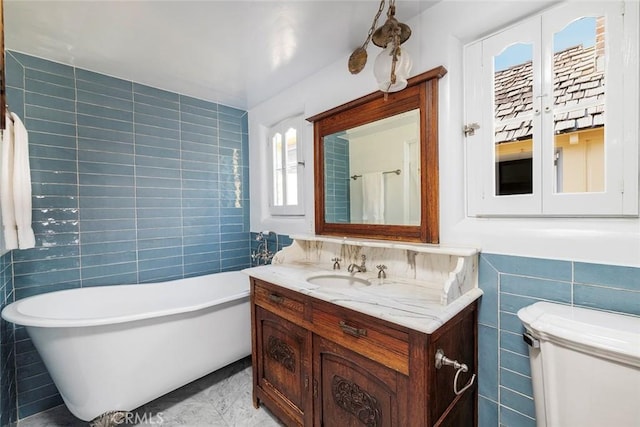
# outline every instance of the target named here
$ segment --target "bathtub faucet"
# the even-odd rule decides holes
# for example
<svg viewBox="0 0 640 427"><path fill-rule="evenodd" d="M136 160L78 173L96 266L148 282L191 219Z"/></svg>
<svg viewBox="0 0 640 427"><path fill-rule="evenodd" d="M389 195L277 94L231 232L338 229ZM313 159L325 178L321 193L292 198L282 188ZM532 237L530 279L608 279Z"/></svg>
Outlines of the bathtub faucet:
<svg viewBox="0 0 640 427"><path fill-rule="evenodd" d="M251 256L252 262L255 262L256 265L263 265L270 264L277 250L278 244L278 237L277 233L272 233L276 235L275 236L276 251L269 250L269 242L268 238L272 232L268 231L259 232L256 237L256 241L260 242L256 250L252 251Z"/></svg>

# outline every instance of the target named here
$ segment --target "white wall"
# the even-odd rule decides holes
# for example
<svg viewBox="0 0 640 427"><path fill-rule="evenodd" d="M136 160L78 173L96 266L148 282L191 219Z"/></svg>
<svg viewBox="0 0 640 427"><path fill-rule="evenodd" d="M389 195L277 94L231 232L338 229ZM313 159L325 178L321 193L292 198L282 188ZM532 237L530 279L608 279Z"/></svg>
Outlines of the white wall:
<svg viewBox="0 0 640 427"><path fill-rule="evenodd" d="M515 2L443 1L408 22L414 33L406 45L414 61L413 76L442 64L449 72L439 83L440 222L440 238L443 246L475 246L486 252L635 266L640 266L640 220L636 218L592 219L558 218L536 219L527 218L507 219L466 218L465 195L464 141L462 130L464 122L462 57L463 45L531 14L550 5L543 2ZM305 194L306 216L294 218L275 218L269 216L267 202L266 127L298 112L308 117L374 91L375 86L370 63L359 75L353 76L347 71L347 53L343 60L333 64L249 111L251 210L251 227L252 231L271 230L282 234L313 233L313 132L310 123L303 134L304 151L307 164L305 172ZM376 56L376 48L371 46L369 55ZM631 12L638 14L637 2Z"/></svg>

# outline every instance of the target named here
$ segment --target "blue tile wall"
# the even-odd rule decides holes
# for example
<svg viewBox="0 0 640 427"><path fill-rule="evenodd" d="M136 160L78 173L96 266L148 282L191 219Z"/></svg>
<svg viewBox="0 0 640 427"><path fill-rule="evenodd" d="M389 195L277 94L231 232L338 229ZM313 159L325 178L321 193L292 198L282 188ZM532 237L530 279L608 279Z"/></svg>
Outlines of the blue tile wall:
<svg viewBox="0 0 640 427"><path fill-rule="evenodd" d="M52 291L79 287L154 282L244 268L250 265L248 149L248 125L245 111L34 57L16 52L7 51L7 97L10 108L22 117L29 132L33 195L33 223L37 244L36 249L11 252L15 299ZM14 393L17 397L17 417L22 418L62 403L61 399L25 331L19 327L15 329L15 379ZM2 361L6 364L10 356L3 353Z"/></svg>
<svg viewBox="0 0 640 427"><path fill-rule="evenodd" d="M0 426L8 426L16 420L15 354L14 343L14 328L12 324L0 319ZM11 253L7 253L0 257L0 311L14 299L11 263Z"/></svg>
<svg viewBox="0 0 640 427"><path fill-rule="evenodd" d="M640 268L585 263L490 254L481 254L479 265L479 285L484 293L480 302L479 323L479 413L480 427L535 427L535 408L532 389L528 350L521 337L523 328L516 314L520 308L538 301L547 301L640 316Z"/></svg>
<svg viewBox="0 0 640 427"><path fill-rule="evenodd" d="M344 138L339 134L334 134L324 137L325 163L326 163L325 174L325 213L326 221L332 223L350 223L350 189L349 166L349 143L348 139Z"/></svg>

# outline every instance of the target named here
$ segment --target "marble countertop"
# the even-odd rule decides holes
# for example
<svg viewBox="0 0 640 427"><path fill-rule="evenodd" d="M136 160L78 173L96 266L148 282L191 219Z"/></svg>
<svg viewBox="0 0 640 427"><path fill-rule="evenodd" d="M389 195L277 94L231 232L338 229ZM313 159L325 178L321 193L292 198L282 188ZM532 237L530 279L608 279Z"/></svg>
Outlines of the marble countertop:
<svg viewBox="0 0 640 427"><path fill-rule="evenodd" d="M382 319L403 326L422 332L430 334L482 295L480 288L473 288L446 306L441 304L442 284L428 283L407 279L377 279L377 272L355 273L354 277L367 280L368 284L358 283L351 285L333 285L323 286L307 282L309 278L324 275L338 275L347 278L351 276L349 273L323 269L314 264L295 263L283 265L269 265L250 268L243 270L248 275L292 290Z"/></svg>

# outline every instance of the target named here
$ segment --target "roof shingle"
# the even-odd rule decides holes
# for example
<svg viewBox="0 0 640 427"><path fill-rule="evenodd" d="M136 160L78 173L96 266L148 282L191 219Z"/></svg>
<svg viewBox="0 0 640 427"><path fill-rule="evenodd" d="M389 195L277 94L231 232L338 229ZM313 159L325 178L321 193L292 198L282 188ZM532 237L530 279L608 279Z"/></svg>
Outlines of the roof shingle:
<svg viewBox="0 0 640 427"><path fill-rule="evenodd" d="M579 45L554 54L554 108L559 108L575 106L576 108L567 112L554 113L554 133L572 132L583 129L604 126L604 104L605 84L603 72L598 69L595 47L584 48ZM529 61L495 73L494 81L495 119L495 144L517 140L530 139L532 135L532 123L533 75L532 62ZM520 121L512 121L521 116L525 119ZM594 106L595 101L602 104ZM579 108L582 103L586 108Z"/></svg>

